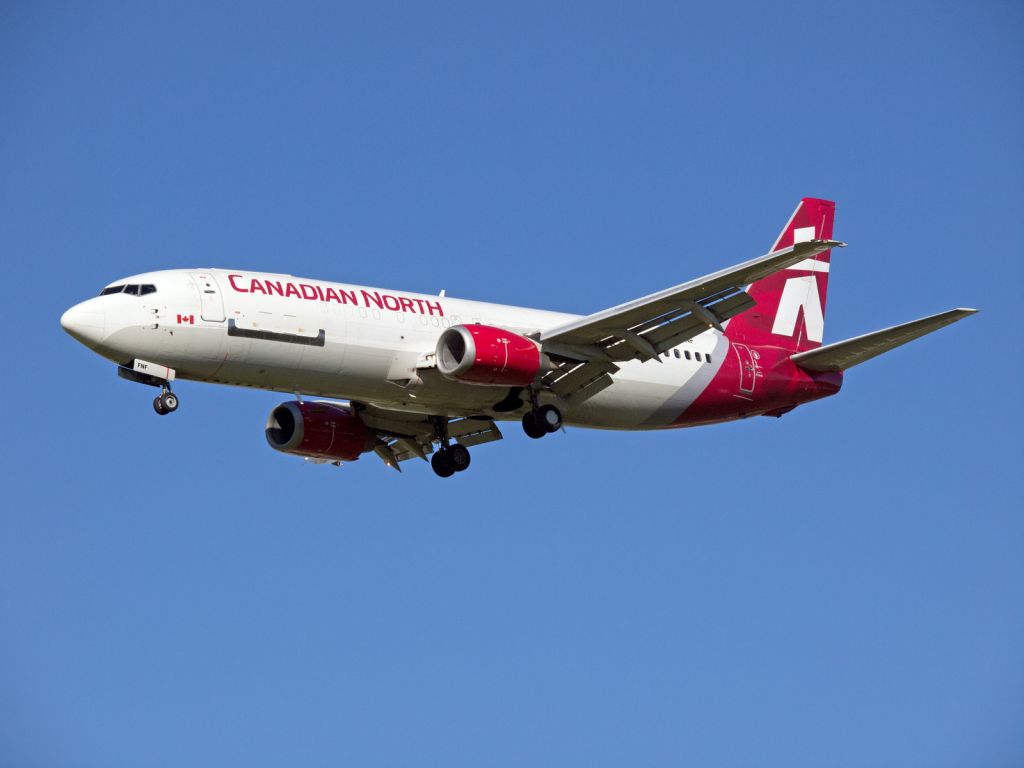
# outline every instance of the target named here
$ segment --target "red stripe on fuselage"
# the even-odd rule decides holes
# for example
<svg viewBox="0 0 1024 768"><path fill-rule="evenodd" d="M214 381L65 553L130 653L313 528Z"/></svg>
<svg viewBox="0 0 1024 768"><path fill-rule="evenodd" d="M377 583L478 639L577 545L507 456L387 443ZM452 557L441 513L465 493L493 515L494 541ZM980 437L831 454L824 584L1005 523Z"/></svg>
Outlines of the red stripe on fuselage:
<svg viewBox="0 0 1024 768"><path fill-rule="evenodd" d="M789 409L798 405L835 394L840 390L842 383L842 372L811 372L801 369L789 359L792 352L777 347L740 345L730 341L730 348L715 376L689 407L673 422L673 426L693 426L731 420Z"/></svg>

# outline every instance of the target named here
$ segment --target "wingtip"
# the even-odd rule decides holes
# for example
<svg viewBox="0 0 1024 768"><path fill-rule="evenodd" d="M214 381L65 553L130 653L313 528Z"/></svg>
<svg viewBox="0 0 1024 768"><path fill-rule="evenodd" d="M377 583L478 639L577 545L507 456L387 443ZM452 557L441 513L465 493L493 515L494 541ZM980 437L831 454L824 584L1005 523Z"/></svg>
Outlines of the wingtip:
<svg viewBox="0 0 1024 768"><path fill-rule="evenodd" d="M954 311L964 313L969 315L977 313L981 310L974 308L964 308L955 308Z"/></svg>

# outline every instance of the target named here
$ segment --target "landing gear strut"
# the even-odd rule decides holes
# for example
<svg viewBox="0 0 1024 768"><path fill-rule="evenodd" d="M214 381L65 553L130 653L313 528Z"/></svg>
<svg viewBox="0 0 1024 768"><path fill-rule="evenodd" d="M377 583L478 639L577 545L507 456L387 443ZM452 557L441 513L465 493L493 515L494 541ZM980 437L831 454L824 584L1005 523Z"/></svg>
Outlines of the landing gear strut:
<svg viewBox="0 0 1024 768"><path fill-rule="evenodd" d="M177 410L179 403L177 396L170 390L169 386L165 386L161 394L156 397L153 402L153 407L157 414L162 415L166 415Z"/></svg>
<svg viewBox="0 0 1024 768"><path fill-rule="evenodd" d="M532 389L531 396L532 410L523 415L522 422L524 432L531 438L538 439L547 434L558 431L562 426L562 417L558 408L553 405L548 404L540 406L536 394Z"/></svg>
<svg viewBox="0 0 1024 768"><path fill-rule="evenodd" d="M449 444L449 440L447 432L447 419L439 418L436 424L437 438L441 445L431 458L431 465L435 473L441 477L449 477L468 468L471 462L471 456L469 450L464 446L458 443Z"/></svg>

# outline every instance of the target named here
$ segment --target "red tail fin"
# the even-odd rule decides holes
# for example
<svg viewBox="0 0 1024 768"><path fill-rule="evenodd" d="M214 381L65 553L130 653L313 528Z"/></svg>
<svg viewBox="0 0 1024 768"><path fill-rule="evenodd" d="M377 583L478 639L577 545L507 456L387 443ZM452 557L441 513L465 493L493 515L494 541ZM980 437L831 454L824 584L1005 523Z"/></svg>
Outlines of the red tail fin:
<svg viewBox="0 0 1024 768"><path fill-rule="evenodd" d="M729 321L725 334L732 340L748 344L778 346L788 350L803 351L820 347L822 339L831 251L825 251L812 259L808 259L753 283L747 290L757 305ZM835 202L813 198L803 198L771 250L776 251L806 240L832 238Z"/></svg>

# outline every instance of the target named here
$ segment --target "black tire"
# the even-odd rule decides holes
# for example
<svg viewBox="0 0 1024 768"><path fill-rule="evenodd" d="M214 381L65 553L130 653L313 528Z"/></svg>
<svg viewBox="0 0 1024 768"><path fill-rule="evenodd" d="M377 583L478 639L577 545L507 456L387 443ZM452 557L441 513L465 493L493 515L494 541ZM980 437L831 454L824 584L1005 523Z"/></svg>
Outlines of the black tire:
<svg viewBox="0 0 1024 768"><path fill-rule="evenodd" d="M450 461L456 472L460 472L464 471L470 466L471 460L471 455L469 451L465 446L455 443L449 447L448 452Z"/></svg>
<svg viewBox="0 0 1024 768"><path fill-rule="evenodd" d="M547 433L553 433L559 430L562 426L562 417L558 408L552 405L543 405L537 412L536 421L545 429Z"/></svg>
<svg viewBox="0 0 1024 768"><path fill-rule="evenodd" d="M538 421L536 413L531 411L523 415L522 422L524 432L530 437L534 439L538 439L544 436L547 432L546 428Z"/></svg>
<svg viewBox="0 0 1024 768"><path fill-rule="evenodd" d="M166 413L172 413L178 409L179 402L177 396L170 391L166 391L159 396L160 403Z"/></svg>
<svg viewBox="0 0 1024 768"><path fill-rule="evenodd" d="M452 461L448 449L443 449L435 452L431 459L431 465L435 473L440 477L446 478L451 476L455 473L456 469Z"/></svg>
<svg viewBox="0 0 1024 768"><path fill-rule="evenodd" d="M157 396L153 401L153 407L155 411L158 415L167 415L168 411L163 407L161 396Z"/></svg>

